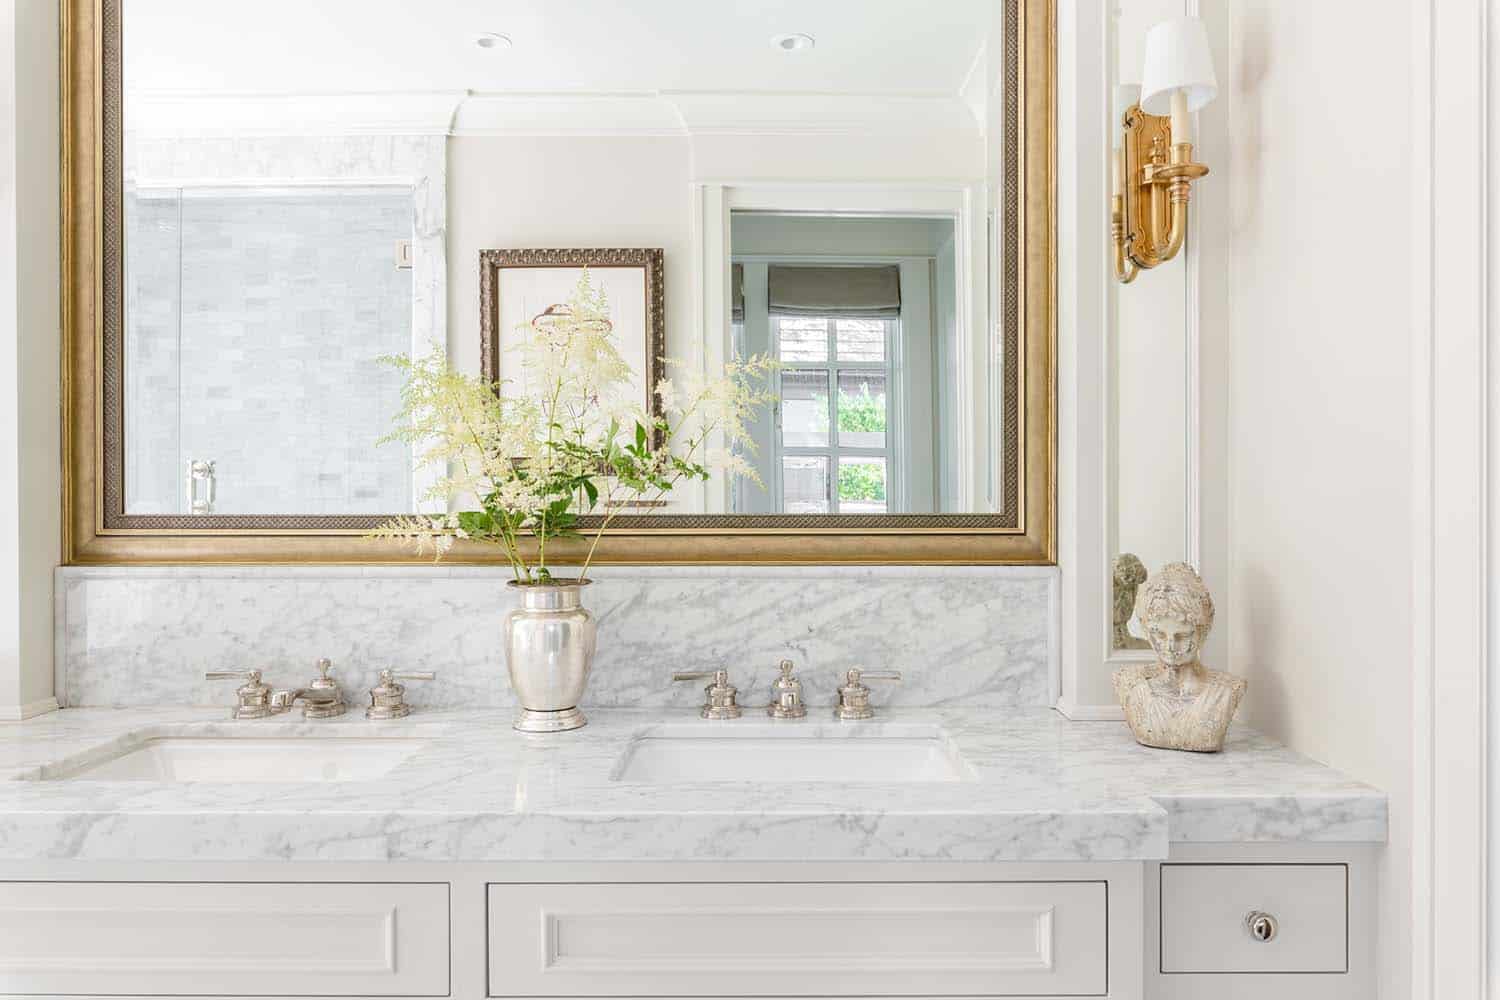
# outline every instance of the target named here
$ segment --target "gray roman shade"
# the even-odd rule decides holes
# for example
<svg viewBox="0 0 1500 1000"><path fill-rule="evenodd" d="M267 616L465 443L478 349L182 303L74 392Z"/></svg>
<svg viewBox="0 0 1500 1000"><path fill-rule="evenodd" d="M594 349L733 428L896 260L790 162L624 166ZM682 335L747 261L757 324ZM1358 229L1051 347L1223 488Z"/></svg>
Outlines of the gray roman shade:
<svg viewBox="0 0 1500 1000"><path fill-rule="evenodd" d="M731 293L732 301L731 306L732 322L743 323L745 319L744 276L744 265L740 263L733 263L732 268L732 288Z"/></svg>
<svg viewBox="0 0 1500 1000"><path fill-rule="evenodd" d="M825 266L771 265L768 270L769 311L772 315L802 317L826 317L832 315L873 319L899 319L901 305L899 269L896 265L858 266Z"/></svg>

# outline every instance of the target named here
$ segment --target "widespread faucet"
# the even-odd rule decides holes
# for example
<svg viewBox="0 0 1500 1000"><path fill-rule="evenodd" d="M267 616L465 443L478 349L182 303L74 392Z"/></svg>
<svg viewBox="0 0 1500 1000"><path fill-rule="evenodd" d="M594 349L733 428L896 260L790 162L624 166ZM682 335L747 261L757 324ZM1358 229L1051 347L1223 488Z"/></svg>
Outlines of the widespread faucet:
<svg viewBox="0 0 1500 1000"><path fill-rule="evenodd" d="M287 712L298 702L303 702L303 717L311 719L333 718L344 714L347 708L337 681L330 675L331 661L325 657L316 662L320 674L305 687L292 689L274 690L263 681L259 669L242 672L226 671L212 671L205 674L208 680L241 679L247 681L236 692L236 704L230 717L238 720L262 718Z"/></svg>

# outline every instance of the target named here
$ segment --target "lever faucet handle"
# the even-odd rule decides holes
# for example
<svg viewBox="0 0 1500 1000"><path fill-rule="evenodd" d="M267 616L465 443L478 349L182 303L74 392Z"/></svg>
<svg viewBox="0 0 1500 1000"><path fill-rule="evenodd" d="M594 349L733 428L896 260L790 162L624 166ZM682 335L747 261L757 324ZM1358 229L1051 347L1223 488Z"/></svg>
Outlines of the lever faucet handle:
<svg viewBox="0 0 1500 1000"><path fill-rule="evenodd" d="M429 681L436 678L435 671L422 671L398 673L389 668L380 670L378 684L369 691L370 704L365 713L369 720L387 720L405 717L410 714L411 708L404 698L405 686L398 681Z"/></svg>
<svg viewBox="0 0 1500 1000"><path fill-rule="evenodd" d="M236 690L236 703L231 712L231 718L238 720L262 718L272 714L270 685L263 683L261 671L253 669L246 671L209 671L205 673L205 680L242 680L246 682Z"/></svg>
<svg viewBox="0 0 1500 1000"><path fill-rule="evenodd" d="M739 718L743 713L737 702L737 689L729 682L727 669L720 669L712 671L699 671L675 672L672 679L676 682L710 679L710 683L705 688L705 702L700 711L701 717L706 719L723 720Z"/></svg>
<svg viewBox="0 0 1500 1000"><path fill-rule="evenodd" d="M845 683L838 688L838 698L834 711L835 719L849 721L869 719L875 714L869 703L870 689L863 682L868 680L900 682L902 678L899 671L866 671L858 667L847 670L845 677Z"/></svg>
<svg viewBox="0 0 1500 1000"><path fill-rule="evenodd" d="M253 669L246 671L208 671L204 673L205 680L218 680L241 679L249 680L253 683L260 681L261 671Z"/></svg>
<svg viewBox="0 0 1500 1000"><path fill-rule="evenodd" d="M846 674L846 683L851 684L858 684L863 680L891 681L898 682L903 679L900 671L867 671L860 668L850 668Z"/></svg>

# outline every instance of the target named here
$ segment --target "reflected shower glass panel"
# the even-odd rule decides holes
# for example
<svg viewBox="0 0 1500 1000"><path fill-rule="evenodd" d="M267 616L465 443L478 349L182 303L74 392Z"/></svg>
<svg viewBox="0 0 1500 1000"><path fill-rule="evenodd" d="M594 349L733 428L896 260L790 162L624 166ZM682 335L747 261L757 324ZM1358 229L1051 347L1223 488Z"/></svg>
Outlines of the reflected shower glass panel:
<svg viewBox="0 0 1500 1000"><path fill-rule="evenodd" d="M402 374L377 359L411 352L413 272L398 261L397 245L412 238L412 191L398 184L331 184L187 186L131 191L127 198L129 291L126 336L126 511L133 514L377 514L413 510L415 494L412 450L403 442L381 442L401 404ZM210 508L190 510L184 475L193 462L212 463L215 499Z"/></svg>

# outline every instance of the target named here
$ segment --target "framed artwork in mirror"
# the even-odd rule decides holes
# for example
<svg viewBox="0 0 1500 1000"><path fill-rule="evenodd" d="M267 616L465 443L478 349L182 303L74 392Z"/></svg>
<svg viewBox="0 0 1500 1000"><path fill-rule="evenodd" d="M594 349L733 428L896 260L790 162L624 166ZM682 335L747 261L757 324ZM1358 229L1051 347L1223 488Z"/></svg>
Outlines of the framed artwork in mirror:
<svg viewBox="0 0 1500 1000"><path fill-rule="evenodd" d="M635 377L630 396L648 412L660 416L660 400L654 393L666 352L664 254L661 248L608 248L600 249L484 249L480 255L480 294L481 372L492 382L502 383L502 391L526 392L526 387L514 361L527 327L549 311L564 308L586 269L593 287L601 291L608 305L612 340Z"/></svg>

